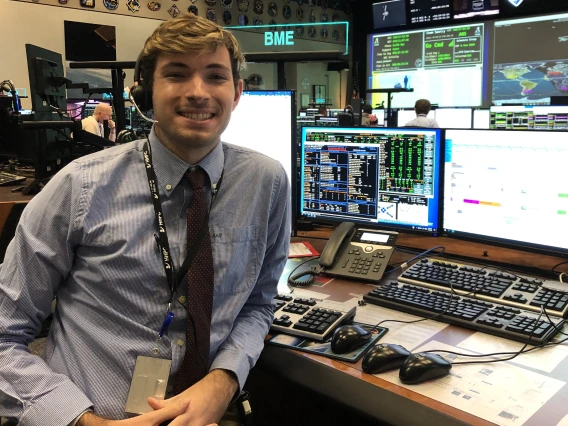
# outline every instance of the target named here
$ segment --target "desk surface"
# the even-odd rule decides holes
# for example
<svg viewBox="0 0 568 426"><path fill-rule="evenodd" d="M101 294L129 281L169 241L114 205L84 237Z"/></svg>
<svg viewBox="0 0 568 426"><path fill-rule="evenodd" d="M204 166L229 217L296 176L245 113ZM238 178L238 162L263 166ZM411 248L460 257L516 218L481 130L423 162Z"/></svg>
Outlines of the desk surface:
<svg viewBox="0 0 568 426"><path fill-rule="evenodd" d="M406 386L399 381L396 372L374 376L362 372L361 361L354 364L267 345L258 364L276 373L286 371L286 376L301 384L391 424L410 425L448 425L465 424L488 425L557 425L568 412L565 405L568 401L568 346L551 348L528 355L521 355L514 361L493 364L457 365L452 369L452 376L415 386ZM411 351L428 344L438 349L445 349L444 345L459 347L460 352L479 347L478 353L496 352L508 347L521 348L521 344L459 327L429 320L418 324L383 324L391 330L380 341L388 343L401 343ZM358 298L372 290L372 285L336 279L322 287L311 286L307 290L328 295L330 300L345 302ZM544 268L549 268L563 259L499 249L488 245L494 259L525 265L538 265ZM356 320L367 322L372 318L396 318L407 315L373 305L358 308ZM427 246L453 244L437 237L432 243L428 238L410 236L396 242L405 245L412 241ZM327 241L309 238L295 238L294 241L309 241L320 253ZM409 256L396 251L391 262L405 261ZM404 330L423 335L409 338ZM410 347L412 339L419 344Z"/></svg>

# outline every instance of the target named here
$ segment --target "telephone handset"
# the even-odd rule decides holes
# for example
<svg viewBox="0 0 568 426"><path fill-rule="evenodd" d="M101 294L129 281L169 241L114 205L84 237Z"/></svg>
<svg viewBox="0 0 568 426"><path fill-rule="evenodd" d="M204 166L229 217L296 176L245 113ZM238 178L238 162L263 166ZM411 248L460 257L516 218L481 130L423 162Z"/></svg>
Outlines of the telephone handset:
<svg viewBox="0 0 568 426"><path fill-rule="evenodd" d="M347 238L350 238L355 230L355 224L351 222L343 222L337 227L327 243L320 257L319 264L325 268L331 268L336 262L339 251L340 248Z"/></svg>
<svg viewBox="0 0 568 426"><path fill-rule="evenodd" d="M287 281L294 286L307 286L313 284L316 275L320 273L367 281L378 282L382 277L387 267L390 258L393 252L398 233L396 232L362 228L357 228L353 222L343 222L335 230L325 247L320 257L319 267L314 267L309 271L304 271L290 277ZM298 279L307 275L311 276L306 280L300 282Z"/></svg>

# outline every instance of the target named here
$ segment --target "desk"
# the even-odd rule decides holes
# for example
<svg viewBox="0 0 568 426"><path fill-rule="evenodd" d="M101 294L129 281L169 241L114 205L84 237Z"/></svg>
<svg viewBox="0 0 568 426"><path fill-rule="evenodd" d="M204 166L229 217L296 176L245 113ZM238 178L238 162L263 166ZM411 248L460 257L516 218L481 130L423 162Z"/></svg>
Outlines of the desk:
<svg viewBox="0 0 568 426"><path fill-rule="evenodd" d="M548 380L560 387L547 402L533 413L528 407L518 421L504 418L499 422L493 415L492 422L487 420L488 414L483 415L476 405L467 412L455 407L449 397L454 397L441 389L435 395L425 396L423 391L427 385L404 386L397 382L396 373L387 377L387 373L375 377L362 372L361 361L353 364L277 347L267 344L258 362L258 368L277 377L285 377L295 383L340 402L374 419L396 425L459 425L464 424L487 425L497 424L510 425L557 425L567 413L568 387L556 381L568 382L568 350L564 348L547 349L547 351L556 351L560 362L549 372L516 364L506 383L513 396L515 388L523 386L520 378L524 375L540 377L543 383ZM548 269L562 259L467 243L469 255L478 255L483 258L483 248L488 249L492 259L530 266L536 265ZM336 279L323 287L308 287L310 291L328 294L330 300L345 302L354 296L368 293L374 287L366 284ZM422 343L435 342L456 347L477 332L450 325L437 323L441 328ZM450 252L464 250L463 243L445 238L402 236L396 243L427 248L437 245L451 246ZM505 391L497 399L499 404L513 413L522 414L523 407L515 407L516 403ZM308 238L297 238L293 241L308 241L321 252L326 241ZM405 261L410 256L396 251L391 262ZM401 343L390 339L394 334L395 326L380 341L389 343ZM475 405L475 389L455 389L463 398L467 392L472 395ZM510 363L479 364L479 369L502 365ZM370 309L384 312L385 308L367 304L365 311ZM477 336L492 342L494 337L477 333ZM451 371L456 374L467 366L456 366ZM358 315L364 310L358 307ZM406 347L411 351L416 348ZM534 400L538 397L535 391Z"/></svg>

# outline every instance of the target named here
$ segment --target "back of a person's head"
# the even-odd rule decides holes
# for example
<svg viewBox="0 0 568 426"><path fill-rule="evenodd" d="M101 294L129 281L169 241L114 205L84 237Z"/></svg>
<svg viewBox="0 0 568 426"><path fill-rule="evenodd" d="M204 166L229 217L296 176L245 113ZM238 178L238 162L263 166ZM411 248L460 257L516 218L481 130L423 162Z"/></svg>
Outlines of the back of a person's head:
<svg viewBox="0 0 568 426"><path fill-rule="evenodd" d="M193 53L197 55L206 52L214 52L219 46L225 46L228 50L231 63L232 72L235 88L240 78L240 71L245 68L245 60L236 39L231 33L215 23L204 18L196 16L190 12L173 19L168 20L161 24L146 41L140 57L141 71L142 78L147 86L152 87L154 72L159 55L172 55Z"/></svg>
<svg viewBox="0 0 568 426"><path fill-rule="evenodd" d="M415 110L416 114L422 114L426 115L430 112L431 106L431 104L429 100L425 99L420 99L416 101L415 106Z"/></svg>
<svg viewBox="0 0 568 426"><path fill-rule="evenodd" d="M365 113L371 114L372 112L372 106L370 104L366 104L362 106L362 111Z"/></svg>
<svg viewBox="0 0 568 426"><path fill-rule="evenodd" d="M318 114L320 115L327 116L327 108L324 106L323 106L318 109Z"/></svg>

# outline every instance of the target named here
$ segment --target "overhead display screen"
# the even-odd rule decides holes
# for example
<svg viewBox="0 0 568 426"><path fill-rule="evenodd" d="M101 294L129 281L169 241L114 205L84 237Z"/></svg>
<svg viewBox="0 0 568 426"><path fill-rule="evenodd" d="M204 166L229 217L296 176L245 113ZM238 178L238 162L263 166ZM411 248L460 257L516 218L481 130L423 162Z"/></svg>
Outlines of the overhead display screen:
<svg viewBox="0 0 568 426"><path fill-rule="evenodd" d="M374 28L377 29L387 28L406 25L406 0L389 0L373 3L372 9L373 11L373 18Z"/></svg>
<svg viewBox="0 0 568 426"><path fill-rule="evenodd" d="M499 0L453 0L454 4L454 18L459 19L470 18L482 16L489 16L499 14L500 9ZM503 0L504 2L511 1L521 2L524 0Z"/></svg>
<svg viewBox="0 0 568 426"><path fill-rule="evenodd" d="M393 108L406 108L413 107L416 99L425 98L440 106L477 106L481 104L483 71L484 45L484 24L473 24L465 26L456 26L433 29L371 35L369 40L368 89L400 88L415 89L412 93L394 93L392 103ZM371 104L375 106L387 101L387 95L382 93L372 95Z"/></svg>
<svg viewBox="0 0 568 426"><path fill-rule="evenodd" d="M449 20L451 16L450 8L451 0L409 0L409 12L411 24L435 22L440 21Z"/></svg>
<svg viewBox="0 0 568 426"><path fill-rule="evenodd" d="M500 8L501 16L513 17L528 16L537 14L556 13L566 11L566 2L561 0L502 0Z"/></svg>
<svg viewBox="0 0 568 426"><path fill-rule="evenodd" d="M568 96L568 14L561 14L495 22L495 39L492 100L495 105L512 104L549 104L552 96Z"/></svg>

